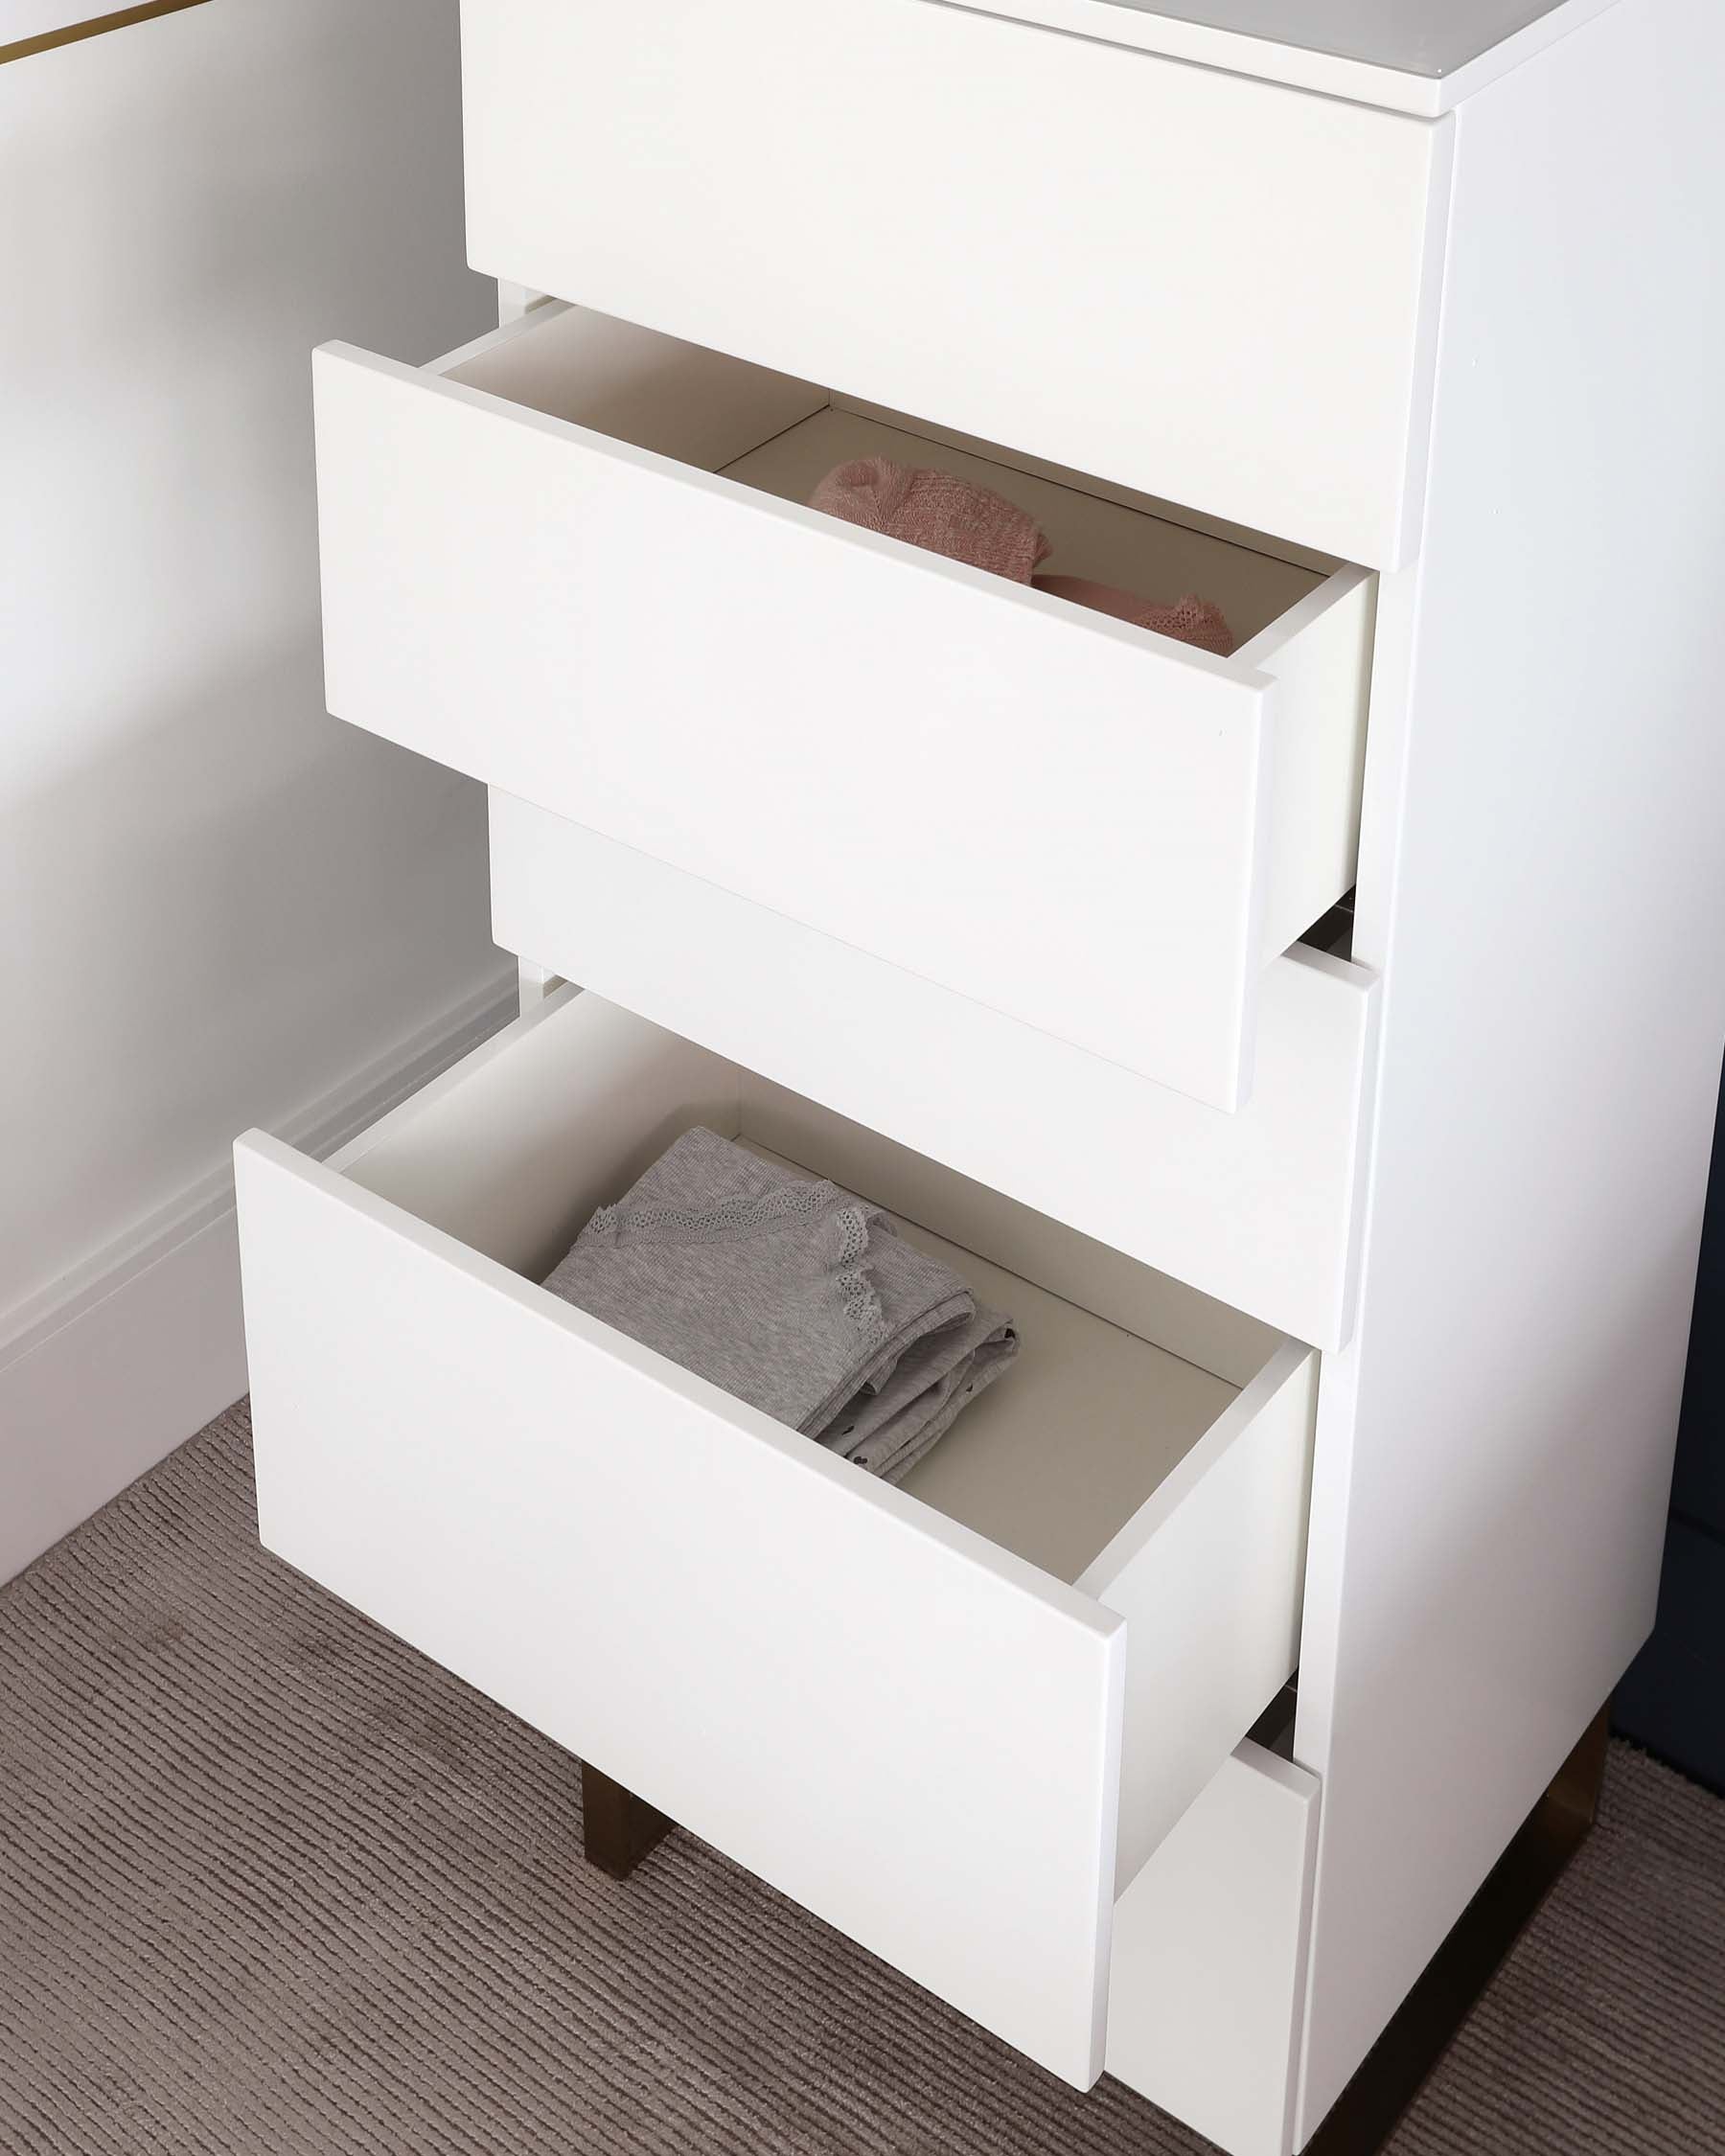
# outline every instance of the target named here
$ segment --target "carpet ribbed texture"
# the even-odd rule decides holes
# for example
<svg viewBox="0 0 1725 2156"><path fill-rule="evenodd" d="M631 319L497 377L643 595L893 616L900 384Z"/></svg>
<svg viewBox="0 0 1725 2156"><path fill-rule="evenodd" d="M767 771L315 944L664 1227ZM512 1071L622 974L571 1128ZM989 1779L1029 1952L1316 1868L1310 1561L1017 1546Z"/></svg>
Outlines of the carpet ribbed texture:
<svg viewBox="0 0 1725 2156"><path fill-rule="evenodd" d="M674 1834L626 1886L608 1882L579 1858L579 1770L558 1748L258 1550L244 1408L223 1416L0 1594L0 2151L19 2156L518 2156L518 2152L894 2156L1190 2156L1204 2145L1109 2079L1086 2098L1064 2087L689 1837ZM1394 2156L1663 2156L1725 2147L1725 1807L1643 1756L1614 1748L1600 1825L1395 2136Z"/></svg>

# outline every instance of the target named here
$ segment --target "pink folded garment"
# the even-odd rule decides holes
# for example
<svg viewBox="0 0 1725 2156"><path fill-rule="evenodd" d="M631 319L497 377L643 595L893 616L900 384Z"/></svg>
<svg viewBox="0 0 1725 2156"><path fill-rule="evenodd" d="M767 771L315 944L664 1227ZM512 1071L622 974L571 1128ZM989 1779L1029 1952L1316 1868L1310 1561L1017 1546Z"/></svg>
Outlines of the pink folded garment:
<svg viewBox="0 0 1725 2156"><path fill-rule="evenodd" d="M927 468L908 468L876 455L842 463L820 481L811 498L811 506L852 523L1024 584L1049 550L1049 543L1032 518L998 493L950 473Z"/></svg>
<svg viewBox="0 0 1725 2156"><path fill-rule="evenodd" d="M1033 578L1035 588L1226 657L1233 654L1234 639L1222 613L1213 604L1193 594L1185 594L1170 606L1162 606L1092 580L1062 575L1043 575Z"/></svg>

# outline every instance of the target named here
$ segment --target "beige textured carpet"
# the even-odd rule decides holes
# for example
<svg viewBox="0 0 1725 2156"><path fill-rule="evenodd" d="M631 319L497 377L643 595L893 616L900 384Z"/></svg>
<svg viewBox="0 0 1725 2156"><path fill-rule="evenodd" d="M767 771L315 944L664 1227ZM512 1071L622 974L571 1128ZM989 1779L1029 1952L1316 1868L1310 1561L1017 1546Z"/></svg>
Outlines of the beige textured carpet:
<svg viewBox="0 0 1725 2156"><path fill-rule="evenodd" d="M8 2156L454 2156L558 2151L965 2156L1187 2156L1201 2145L1112 2081L1086 2099L1064 2088L683 1834L674 1835L627 1886L610 1885L578 1859L579 1773L568 1756L256 1548L246 1420L232 1411L0 1594L0 2149ZM1725 2147L1725 1807L1621 1748L1612 1756L1602 1824L1396 2136L1395 2156L1673 2156Z"/></svg>

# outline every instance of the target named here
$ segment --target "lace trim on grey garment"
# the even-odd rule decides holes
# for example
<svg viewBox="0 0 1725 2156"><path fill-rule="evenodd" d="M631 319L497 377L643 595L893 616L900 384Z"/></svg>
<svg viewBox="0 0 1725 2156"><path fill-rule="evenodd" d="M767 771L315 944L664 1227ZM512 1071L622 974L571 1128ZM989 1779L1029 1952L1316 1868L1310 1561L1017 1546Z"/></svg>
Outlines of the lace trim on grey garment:
<svg viewBox="0 0 1725 2156"><path fill-rule="evenodd" d="M611 1243L702 1243L738 1239L770 1231L788 1219L812 1219L842 1195L832 1181L822 1181L786 1184L758 1195L738 1194L702 1211L650 1205L625 1211L619 1203L601 1207L593 1214L583 1238ZM834 1218L838 1269L836 1282L844 1315L866 1336L885 1332L885 1320L879 1298L863 1269L868 1241L869 1209L852 1201L839 1209Z"/></svg>
<svg viewBox="0 0 1725 2156"><path fill-rule="evenodd" d="M845 1316L865 1335L873 1336L885 1333L885 1319L878 1295L862 1268L868 1243L870 1214L862 1204L848 1204L835 1216L839 1267L837 1281Z"/></svg>
<svg viewBox="0 0 1725 2156"><path fill-rule="evenodd" d="M733 1238L769 1229L789 1217L812 1218L840 1196L835 1184L825 1181L785 1184L758 1195L736 1194L708 1208L694 1211L654 1204L625 1211L619 1203L598 1208L585 1232L594 1238L616 1240L625 1237L632 1242L702 1242Z"/></svg>

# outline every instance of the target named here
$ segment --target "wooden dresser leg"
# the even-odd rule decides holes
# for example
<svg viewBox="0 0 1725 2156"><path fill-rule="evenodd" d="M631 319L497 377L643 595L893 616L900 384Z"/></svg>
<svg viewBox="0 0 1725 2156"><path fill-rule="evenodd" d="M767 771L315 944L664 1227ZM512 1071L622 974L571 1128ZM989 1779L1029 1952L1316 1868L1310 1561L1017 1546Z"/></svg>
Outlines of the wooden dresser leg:
<svg viewBox="0 0 1725 2156"><path fill-rule="evenodd" d="M589 1863L615 1879L624 1879L656 1847L676 1823L586 1761L582 1762L585 1856Z"/></svg>

